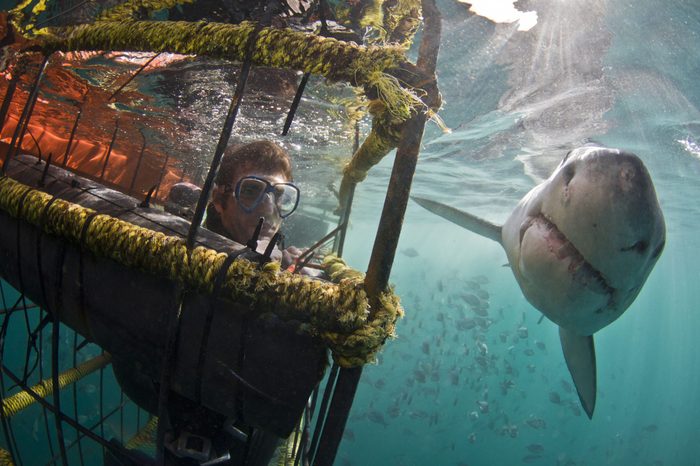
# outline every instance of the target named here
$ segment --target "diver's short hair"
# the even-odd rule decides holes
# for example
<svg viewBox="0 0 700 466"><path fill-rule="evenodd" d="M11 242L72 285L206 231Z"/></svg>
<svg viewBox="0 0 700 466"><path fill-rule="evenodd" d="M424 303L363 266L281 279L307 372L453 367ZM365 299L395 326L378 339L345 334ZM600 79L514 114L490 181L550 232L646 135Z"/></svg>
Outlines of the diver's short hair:
<svg viewBox="0 0 700 466"><path fill-rule="evenodd" d="M287 152L280 146L268 140L259 140L248 143L229 147L224 153L219 170L215 179L215 183L220 186L231 186L237 182L236 178L242 170L253 169L253 168L268 172L281 172L287 180L292 181L292 167L291 160Z"/></svg>

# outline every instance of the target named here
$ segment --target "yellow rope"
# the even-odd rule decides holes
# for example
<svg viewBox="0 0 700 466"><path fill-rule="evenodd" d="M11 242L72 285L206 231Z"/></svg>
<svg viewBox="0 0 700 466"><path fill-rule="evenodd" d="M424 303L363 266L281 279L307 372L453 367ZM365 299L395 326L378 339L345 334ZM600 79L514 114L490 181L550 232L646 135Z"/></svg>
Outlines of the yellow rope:
<svg viewBox="0 0 700 466"><path fill-rule="evenodd" d="M97 370L104 367L110 362L111 358L108 354L104 353L60 374L58 378L58 384L60 389L79 380ZM36 401L27 391L22 391L2 400L3 415L6 417L11 417L32 404ZM53 394L53 383L52 378L46 378L29 389L42 398Z"/></svg>
<svg viewBox="0 0 700 466"><path fill-rule="evenodd" d="M376 309L370 305L362 281L362 274L356 273L353 278L331 274L337 278L337 284L283 271L277 261L260 266L245 259L236 259L228 268L222 288L222 295L235 302L246 302L261 315L271 312L283 319L300 322L300 329L323 340L331 350L335 361L343 367L359 366L372 360L387 338L393 335L396 321L402 313L398 298L389 290L379 298L380 306ZM128 267L167 277L192 289L207 293L212 293L214 281L227 255L202 246L188 251L183 238L170 236L102 214L94 216L85 233L84 244L80 244L81 233L86 220L94 211L63 200L57 200L47 207L52 196L4 176L0 181L0 207L11 215L43 228L45 233L60 237L90 251L94 254L111 259ZM327 259L337 267L348 267L338 265L339 259ZM19 201L24 195L24 202L20 212Z"/></svg>
<svg viewBox="0 0 700 466"><path fill-rule="evenodd" d="M137 434L135 435L124 444L125 448L131 450L136 449L155 444L155 440L158 424L158 417L153 415Z"/></svg>
<svg viewBox="0 0 700 466"><path fill-rule="evenodd" d="M9 451L6 450L2 448L0 448L0 466L14 466L11 455L10 455Z"/></svg>
<svg viewBox="0 0 700 466"><path fill-rule="evenodd" d="M275 466L292 466L296 463L296 459L301 445L301 432L303 432L305 426L304 417L303 415L298 424L297 429L294 430L291 435L280 444L275 453L276 457L272 462Z"/></svg>

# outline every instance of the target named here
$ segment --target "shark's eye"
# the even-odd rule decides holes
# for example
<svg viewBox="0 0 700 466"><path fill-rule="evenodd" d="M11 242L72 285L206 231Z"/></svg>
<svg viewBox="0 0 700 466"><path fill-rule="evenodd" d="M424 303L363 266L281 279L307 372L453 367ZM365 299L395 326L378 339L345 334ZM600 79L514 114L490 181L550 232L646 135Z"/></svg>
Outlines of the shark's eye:
<svg viewBox="0 0 700 466"><path fill-rule="evenodd" d="M621 248L621 251L625 252L630 251L634 251L640 254L644 253L648 248L648 244L645 240L641 240L628 247Z"/></svg>
<svg viewBox="0 0 700 466"><path fill-rule="evenodd" d="M575 174L575 170L573 165L569 165L565 167L564 167L562 175L563 176L565 185L568 186Z"/></svg>

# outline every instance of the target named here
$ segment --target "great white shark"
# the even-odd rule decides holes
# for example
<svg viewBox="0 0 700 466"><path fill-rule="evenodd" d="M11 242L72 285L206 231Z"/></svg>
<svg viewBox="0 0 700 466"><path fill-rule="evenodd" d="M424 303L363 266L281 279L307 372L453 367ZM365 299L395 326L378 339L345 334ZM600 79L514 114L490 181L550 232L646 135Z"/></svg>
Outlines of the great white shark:
<svg viewBox="0 0 700 466"><path fill-rule="evenodd" d="M510 266L526 299L559 327L561 346L581 403L588 417L592 419L596 398L596 361L593 334L618 318L634 301L663 250L665 243L665 223L651 178L641 159L631 153L596 145L588 145L570 150L549 178L532 189L517 205L502 227L450 206L426 199L413 197L416 202L430 211L460 226L500 243L505 250Z"/></svg>

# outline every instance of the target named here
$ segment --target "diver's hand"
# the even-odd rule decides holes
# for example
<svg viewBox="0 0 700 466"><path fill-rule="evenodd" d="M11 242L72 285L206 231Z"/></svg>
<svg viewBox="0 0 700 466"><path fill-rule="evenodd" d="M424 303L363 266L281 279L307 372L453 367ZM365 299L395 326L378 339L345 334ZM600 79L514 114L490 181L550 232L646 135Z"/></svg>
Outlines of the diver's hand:
<svg viewBox="0 0 700 466"><path fill-rule="evenodd" d="M288 270L291 266L296 264L298 259L308 248L301 249L294 246L290 246L282 251L282 259L281 263L282 269ZM300 274L315 277L321 276L322 271L318 270L308 267L303 267L299 272Z"/></svg>
<svg viewBox="0 0 700 466"><path fill-rule="evenodd" d="M282 256L281 265L283 269L287 269L292 265L296 263L297 260L300 256L306 250L303 250L294 246L290 246L282 251Z"/></svg>

